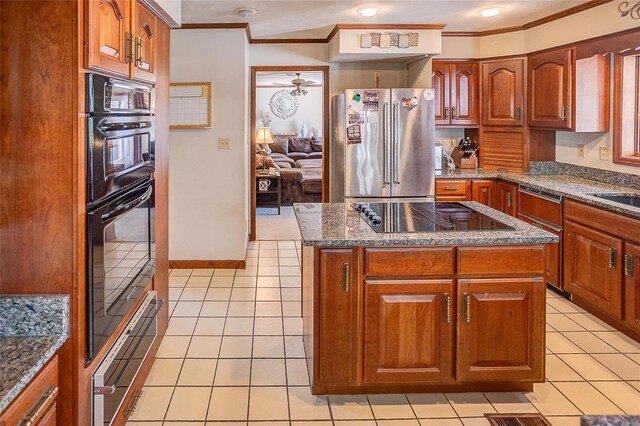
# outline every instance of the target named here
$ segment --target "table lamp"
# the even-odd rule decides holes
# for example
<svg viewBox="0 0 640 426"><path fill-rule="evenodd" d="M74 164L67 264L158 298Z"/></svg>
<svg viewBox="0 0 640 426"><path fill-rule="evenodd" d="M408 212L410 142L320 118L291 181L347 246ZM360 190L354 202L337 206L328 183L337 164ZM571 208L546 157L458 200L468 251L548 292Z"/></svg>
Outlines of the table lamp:
<svg viewBox="0 0 640 426"><path fill-rule="evenodd" d="M266 157L266 145L274 143L269 127L260 127L257 129L256 140L258 144L262 145L260 153ZM263 160L263 172L266 172L267 168L266 167L266 161Z"/></svg>

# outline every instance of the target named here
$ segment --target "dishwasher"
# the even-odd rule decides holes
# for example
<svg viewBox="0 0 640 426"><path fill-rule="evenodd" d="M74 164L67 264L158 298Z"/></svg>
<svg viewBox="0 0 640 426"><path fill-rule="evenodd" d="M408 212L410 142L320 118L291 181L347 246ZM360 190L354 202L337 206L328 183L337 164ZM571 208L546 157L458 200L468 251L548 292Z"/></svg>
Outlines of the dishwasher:
<svg viewBox="0 0 640 426"><path fill-rule="evenodd" d="M570 296L563 290L562 263L562 239L563 233L562 200L562 196L524 185L519 185L519 195L518 218L523 221L552 233L558 236L561 240L556 244L549 244L545 252L545 277L547 284L551 285L566 297Z"/></svg>

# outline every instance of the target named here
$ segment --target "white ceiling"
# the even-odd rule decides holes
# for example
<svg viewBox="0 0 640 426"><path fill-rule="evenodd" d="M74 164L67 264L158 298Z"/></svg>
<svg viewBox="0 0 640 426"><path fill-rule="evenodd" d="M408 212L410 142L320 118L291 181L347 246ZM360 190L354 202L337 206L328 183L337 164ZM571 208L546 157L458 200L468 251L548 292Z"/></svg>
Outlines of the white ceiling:
<svg viewBox="0 0 640 426"><path fill-rule="evenodd" d="M229 0L182 0L182 23L232 23L249 22L253 38L325 38L336 24L361 24L372 23L395 24L447 24L445 31L481 31L523 24L586 2L585 0L532 0L516 1L494 0L381 0L368 2L359 0L251 0L247 1ZM376 17L364 18L356 13L356 9L366 5L379 6L382 10ZM499 16L487 18L479 16L478 11L493 6L500 6L505 9ZM232 13L238 7L250 7L258 10L258 14L250 18L242 18Z"/></svg>
<svg viewBox="0 0 640 426"><path fill-rule="evenodd" d="M273 83L290 84L291 80L296 78L296 73L292 71L293 72L256 72L256 85L272 85ZM323 76L322 72L300 72L300 78L309 81L313 81L321 85L323 80Z"/></svg>

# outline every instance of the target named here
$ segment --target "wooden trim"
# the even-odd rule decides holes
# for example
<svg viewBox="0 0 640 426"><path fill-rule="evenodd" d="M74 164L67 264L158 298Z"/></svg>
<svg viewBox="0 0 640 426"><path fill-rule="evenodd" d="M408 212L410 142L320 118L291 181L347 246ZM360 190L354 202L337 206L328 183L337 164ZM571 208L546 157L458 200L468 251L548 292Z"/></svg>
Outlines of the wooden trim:
<svg viewBox="0 0 640 426"><path fill-rule="evenodd" d="M323 137L325 141L329 132L329 66L309 66L306 65L302 66L251 66L250 135L250 147L249 151L250 161L250 180L249 184L250 188L250 219L249 240L252 241L256 240L256 209L255 168L256 170L255 157L256 110L256 77L258 72L279 71L283 72L298 71L321 71L323 74L323 85L324 89L323 104ZM323 143L322 197L325 202L328 198L328 170L329 162L328 143Z"/></svg>
<svg viewBox="0 0 640 426"><path fill-rule="evenodd" d="M180 24L176 21L161 7L158 4L155 0L137 0L142 4L168 26L172 29L180 29Z"/></svg>
<svg viewBox="0 0 640 426"><path fill-rule="evenodd" d="M613 154L612 159L614 164L620 164L632 166L640 166L640 156L628 155L623 155L622 132L622 124L623 102L622 89L623 81L624 57L629 55L618 54L614 54L614 93L621 94L618 96L614 96L613 103ZM639 109L640 96L636 95L637 98L635 104ZM636 122L635 132L638 133L638 125ZM640 72L637 64L636 66L637 72ZM637 145L633 149L638 150ZM636 64L640 61L639 57ZM637 119L637 111L636 112L636 121Z"/></svg>
<svg viewBox="0 0 640 426"><path fill-rule="evenodd" d="M231 29L245 29L249 27L249 23L184 23L179 29Z"/></svg>
<svg viewBox="0 0 640 426"><path fill-rule="evenodd" d="M509 27L505 27L496 29L481 31L462 31L458 32L454 31L448 32L442 32L442 37L481 37L500 34L512 32L521 31L524 29L523 26L513 26Z"/></svg>
<svg viewBox="0 0 640 426"><path fill-rule="evenodd" d="M172 269L246 269L246 260L169 260L169 268Z"/></svg>
<svg viewBox="0 0 640 426"><path fill-rule="evenodd" d="M250 40L250 44L298 44L302 43L307 44L320 44L327 43L327 38L304 38L300 39L290 38L286 38L281 39L275 38L266 38L260 39L252 38Z"/></svg>

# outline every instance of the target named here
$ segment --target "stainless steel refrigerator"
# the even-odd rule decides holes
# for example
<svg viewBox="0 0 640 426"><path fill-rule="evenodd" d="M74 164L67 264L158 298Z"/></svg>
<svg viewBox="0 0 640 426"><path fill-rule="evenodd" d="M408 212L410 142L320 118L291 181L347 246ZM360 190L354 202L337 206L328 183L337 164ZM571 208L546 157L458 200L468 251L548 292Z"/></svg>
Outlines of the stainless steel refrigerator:
<svg viewBox="0 0 640 426"><path fill-rule="evenodd" d="M410 89L357 89L347 90L332 99L332 117L333 137L329 148L330 160L329 200L333 202L342 202L346 199L404 198L411 199L433 200L435 196L435 121L433 89Z"/></svg>

